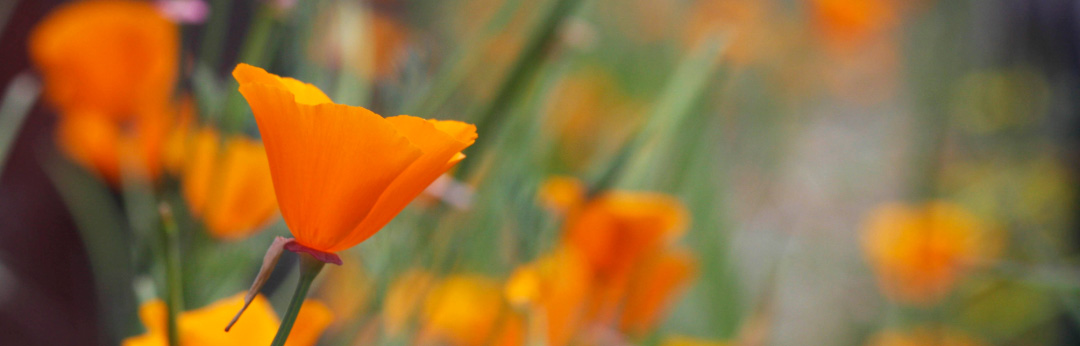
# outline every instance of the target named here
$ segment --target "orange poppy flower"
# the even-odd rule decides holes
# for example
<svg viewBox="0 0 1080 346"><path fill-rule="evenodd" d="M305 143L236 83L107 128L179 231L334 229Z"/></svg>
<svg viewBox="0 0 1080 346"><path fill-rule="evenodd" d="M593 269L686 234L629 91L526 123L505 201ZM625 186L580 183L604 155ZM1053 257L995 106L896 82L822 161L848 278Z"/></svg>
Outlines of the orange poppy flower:
<svg viewBox="0 0 1080 346"><path fill-rule="evenodd" d="M863 241L863 249L877 275L883 292L891 298L903 302L922 305L933 304L947 294L963 276L975 266L996 257L1001 247L1000 239L975 216L957 205L938 201L921 206L890 204L880 207L872 213L866 226Z"/></svg>
<svg viewBox="0 0 1080 346"><path fill-rule="evenodd" d="M582 253L592 275L593 281L586 318L600 324L615 326L620 323L620 311L627 302L633 280L644 275L650 275L650 260L666 252L668 247L684 233L688 216L684 206L675 198L664 194L644 192L610 191L602 194L589 202L569 220L564 236L564 244ZM646 297L657 301L648 304L662 305L668 295L656 293ZM640 308L658 310L659 307L649 306ZM637 326L636 319L643 319L634 315L635 323L625 322Z"/></svg>
<svg viewBox="0 0 1080 346"><path fill-rule="evenodd" d="M667 251L654 257L634 275L634 279L630 284L620 317L620 329L629 335L640 336L644 335L655 327L659 319L663 316L666 309L682 289L684 289L696 274L696 262L691 254L685 251Z"/></svg>
<svg viewBox="0 0 1080 346"><path fill-rule="evenodd" d="M29 35L29 55L44 77L45 97L63 112L90 110L115 119L123 119L167 103L175 80L178 56L179 32L177 26L162 15L152 3L140 1L103 0L99 1L77 1L60 6L41 21Z"/></svg>
<svg viewBox="0 0 1080 346"><path fill-rule="evenodd" d="M601 195L587 204L570 224L566 231L565 240L569 245L581 250L589 264L599 278L606 279L625 275L646 255L671 243L684 233L688 215L684 207L677 199L664 194L641 192L612 191Z"/></svg>
<svg viewBox="0 0 1080 346"><path fill-rule="evenodd" d="M481 346L486 344L498 330L500 318L505 311L505 302L502 298L499 284L494 280L476 275L455 275L445 279L433 288L425 300L423 310L424 334L441 341L446 341L458 346Z"/></svg>
<svg viewBox="0 0 1080 346"><path fill-rule="evenodd" d="M582 255L572 248L562 248L538 260L534 263L516 269L506 284L506 295L512 304L525 306L533 316L543 320L539 325L546 326L547 345L558 346L568 345L579 327L584 321L585 309L591 286L591 272Z"/></svg>
<svg viewBox="0 0 1080 346"><path fill-rule="evenodd" d="M244 294L239 294L202 308L178 314L177 326L181 346L269 345L280 323L270 303L262 296L257 296L249 308L249 317L234 327L231 332L223 332L219 326L231 318L234 311L244 304ZM328 307L322 303L314 300L308 300L303 303L298 318L286 345L293 346L315 345L321 334L331 322L333 317ZM141 305L139 312L140 318L148 330L145 334L128 338L123 341L122 346L168 346L166 319L166 304L159 300L154 300Z"/></svg>
<svg viewBox="0 0 1080 346"><path fill-rule="evenodd" d="M812 15L820 32L832 48L849 49L865 43L879 35L885 34L898 24L900 15L898 7L893 0L810 0Z"/></svg>
<svg viewBox="0 0 1080 346"><path fill-rule="evenodd" d="M224 147L220 147L219 135L211 129L204 129L190 137L184 147L191 149L181 174L183 195L188 202L194 215L202 219L211 235L221 239L238 239L246 237L261 229L277 212L277 206L264 147L261 143L241 136L232 136L225 141Z"/></svg>
<svg viewBox="0 0 1080 346"><path fill-rule="evenodd" d="M428 120L404 115L384 118L364 108L335 104L316 87L290 78L282 78L250 65L240 64L232 73L240 84L240 91L250 104L266 147L274 188L283 216L298 244L314 250L330 253L347 249L370 237L387 223L432 182L463 158L461 151L472 144L476 137L475 126L455 121Z"/></svg>
<svg viewBox="0 0 1080 346"><path fill-rule="evenodd" d="M124 121L116 121L96 111L83 110L70 112L60 118L57 126L56 139L59 149L76 162L99 175L114 187L119 183L122 171L126 168L145 179L153 180L161 174L162 157L167 135L170 117L165 115L157 115L135 118Z"/></svg>

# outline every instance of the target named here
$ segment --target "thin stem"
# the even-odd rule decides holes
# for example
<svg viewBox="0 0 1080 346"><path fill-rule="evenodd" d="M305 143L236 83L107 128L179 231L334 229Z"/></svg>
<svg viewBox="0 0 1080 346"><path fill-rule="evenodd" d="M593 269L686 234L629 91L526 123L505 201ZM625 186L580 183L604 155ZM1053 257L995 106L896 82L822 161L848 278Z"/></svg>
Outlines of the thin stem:
<svg viewBox="0 0 1080 346"><path fill-rule="evenodd" d="M299 253L300 259L300 277L297 288L294 294L287 311L276 334L271 346L284 346L289 335L312 283L323 267L325 263L306 253Z"/></svg>
<svg viewBox="0 0 1080 346"><path fill-rule="evenodd" d="M177 324L177 316L183 309L182 283L179 244L179 234L177 225L172 216L171 209L165 204L161 204L160 210L163 228L163 244L164 242L166 272L165 273L167 302L167 333L170 346L180 346Z"/></svg>

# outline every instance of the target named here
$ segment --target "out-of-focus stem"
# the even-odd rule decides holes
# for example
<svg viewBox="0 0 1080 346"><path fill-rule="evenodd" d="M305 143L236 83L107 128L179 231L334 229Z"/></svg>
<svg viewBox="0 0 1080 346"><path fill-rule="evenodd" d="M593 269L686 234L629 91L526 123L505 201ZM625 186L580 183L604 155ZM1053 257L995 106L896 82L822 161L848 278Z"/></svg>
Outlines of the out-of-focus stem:
<svg viewBox="0 0 1080 346"><path fill-rule="evenodd" d="M177 317L183 309L181 266L179 248L179 236L178 227L167 204L161 203L159 210L161 215L163 234L162 238L164 253L166 292L167 318L167 333L170 346L180 346L177 324Z"/></svg>
<svg viewBox="0 0 1080 346"><path fill-rule="evenodd" d="M206 27L202 39L202 43L200 49L200 60L212 69L216 70L221 56L221 51L223 44L224 37L228 31L227 26L230 8L233 2L230 0L216 0L212 2L209 23Z"/></svg>
<svg viewBox="0 0 1080 346"><path fill-rule="evenodd" d="M325 263L306 253L297 253L300 257L300 278L297 286L287 311L284 316L277 332L271 346L283 346L289 335L305 299L312 283L323 267Z"/></svg>

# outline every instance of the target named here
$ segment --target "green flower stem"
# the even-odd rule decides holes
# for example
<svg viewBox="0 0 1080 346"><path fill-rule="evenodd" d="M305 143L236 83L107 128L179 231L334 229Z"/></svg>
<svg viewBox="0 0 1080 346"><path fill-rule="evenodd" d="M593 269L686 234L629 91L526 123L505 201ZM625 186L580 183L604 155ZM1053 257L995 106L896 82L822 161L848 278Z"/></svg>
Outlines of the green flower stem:
<svg viewBox="0 0 1080 346"><path fill-rule="evenodd" d="M167 204L162 203L160 207L161 218L163 227L163 247L165 251L164 257L166 269L165 273L166 287L167 322L167 333L170 346L180 346L177 324L179 314L183 309L181 264L178 227Z"/></svg>
<svg viewBox="0 0 1080 346"><path fill-rule="evenodd" d="M280 326L271 346L283 346L289 335L312 283L323 267L325 263L316 259L311 255L304 253L299 253L300 259L300 277L297 288L294 294L287 311L284 316Z"/></svg>

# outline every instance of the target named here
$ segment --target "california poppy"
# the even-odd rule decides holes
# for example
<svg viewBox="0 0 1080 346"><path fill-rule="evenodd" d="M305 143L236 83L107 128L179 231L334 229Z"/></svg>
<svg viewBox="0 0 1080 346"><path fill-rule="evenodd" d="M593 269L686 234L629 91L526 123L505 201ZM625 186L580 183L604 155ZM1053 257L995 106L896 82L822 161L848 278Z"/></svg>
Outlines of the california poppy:
<svg viewBox="0 0 1080 346"><path fill-rule="evenodd" d="M385 225L428 185L462 159L461 150L471 145L476 137L475 126L455 121L428 120L404 115L384 118L364 108L335 104L315 86L289 78L282 78L250 65L240 64L232 73L240 83L240 90L251 106L266 147L274 187L283 217L299 244L314 250L331 253L349 248L368 238Z"/></svg>
<svg viewBox="0 0 1080 346"><path fill-rule="evenodd" d="M547 345L557 346L568 345L581 325L585 322L585 310L591 287L591 272L584 258L576 249L564 247L556 250L534 262L518 268L511 276L507 283L506 294L510 303L523 306L533 319L542 319L535 325L543 326Z"/></svg>
<svg viewBox="0 0 1080 346"><path fill-rule="evenodd" d="M936 302L949 292L962 277L977 265L996 257L1001 245L996 233L992 232L984 222L958 205L940 201L936 201L920 206L887 204L880 207L871 214L864 230L863 249L878 277L878 281L885 295L898 301L914 304L925 305Z"/></svg>
<svg viewBox="0 0 1080 346"><path fill-rule="evenodd" d="M101 112L90 110L79 110L67 113L59 119L56 131L56 139L59 149L74 161L98 175L107 182L115 186L119 183L122 173L126 169L140 178L154 180L161 172L164 149L171 117L164 112L125 120L112 119Z"/></svg>
<svg viewBox="0 0 1080 346"><path fill-rule="evenodd" d="M672 251L670 247L685 231L688 215L683 205L674 197L660 193L621 191L607 191L589 201L568 220L563 244L580 252L591 275L592 284L586 317L592 323L623 328L637 334L653 324L654 313L660 312L694 273L692 258L687 254ZM662 284L648 282L651 280L665 280ZM644 285L637 288L632 285Z"/></svg>
<svg viewBox="0 0 1080 346"><path fill-rule="evenodd" d="M670 244L684 233L688 217L685 208L677 199L664 194L644 192L609 191L588 202L574 220L568 220L569 225L564 236L567 243L581 251L598 277L607 278L625 275L629 271L647 254Z"/></svg>
<svg viewBox="0 0 1080 346"><path fill-rule="evenodd" d="M239 294L219 301L203 308L184 312L179 315L177 324L180 342L180 346L264 345L269 344L279 323L278 318L269 302L261 295L256 297L249 310L249 317L242 323L237 324L229 334L219 328L220 324L227 322L232 315L244 302L243 295ZM294 327L292 335L287 344L291 346L315 345L323 331L331 322L333 317L328 307L319 301L307 300L300 311L301 318ZM152 300L142 305L139 310L140 318L148 331L144 334L128 338L123 341L122 346L168 346L166 331L166 304L159 300Z"/></svg>
<svg viewBox="0 0 1080 346"><path fill-rule="evenodd" d="M899 21L899 11L897 2L890 0L810 0L811 14L819 31L831 48L844 50L854 48L894 28Z"/></svg>
<svg viewBox="0 0 1080 346"><path fill-rule="evenodd" d="M63 113L92 110L98 114L116 119L128 118L166 104L175 82L178 56L179 32L176 24L165 18L151 2L119 0L100 0L96 1L76 1L61 6L46 17L32 31L29 38L29 51L31 59L44 77L45 97Z"/></svg>
<svg viewBox="0 0 1080 346"><path fill-rule="evenodd" d="M696 273L696 261L690 253L685 251L671 250L656 255L634 275L629 287L620 316L620 329L630 335L641 336L652 330L680 291L685 288Z"/></svg>
<svg viewBox="0 0 1080 346"><path fill-rule="evenodd" d="M181 174L183 195L190 205L193 213L202 219L211 235L221 239L238 239L251 235L277 214L277 206L264 147L260 142L241 136L230 136L221 147L219 135L213 130L208 128L200 130L190 137L184 147L189 149Z"/></svg>

